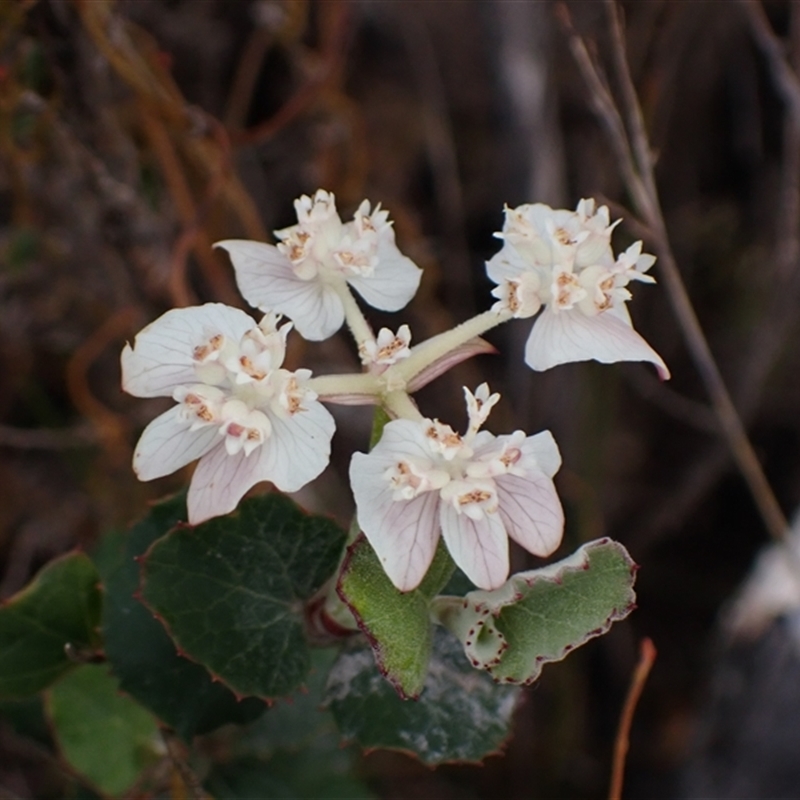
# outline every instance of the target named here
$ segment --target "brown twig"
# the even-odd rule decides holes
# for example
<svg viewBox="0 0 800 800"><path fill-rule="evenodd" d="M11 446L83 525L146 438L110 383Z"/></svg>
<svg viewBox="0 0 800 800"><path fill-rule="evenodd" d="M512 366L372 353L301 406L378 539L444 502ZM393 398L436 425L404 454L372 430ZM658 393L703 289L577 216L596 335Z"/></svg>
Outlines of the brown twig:
<svg viewBox="0 0 800 800"><path fill-rule="evenodd" d="M629 737L635 710L647 679L657 655L657 651L653 643L648 637L641 641L640 658L633 675L628 693L624 704L614 745L611 780L608 796L609 800L621 800L625 766L626 759L629 747Z"/></svg>
<svg viewBox="0 0 800 800"><path fill-rule="evenodd" d="M104 321L75 351L66 366L66 380L71 399L76 408L94 424L100 441L112 456L121 459L123 452L127 458L127 446L126 423L123 417L110 409L94 395L89 385L88 372L94 362L99 358L110 343L130 332L139 315L138 308L129 306L115 312Z"/></svg>
<svg viewBox="0 0 800 800"><path fill-rule="evenodd" d="M618 108L583 40L572 25L566 6L559 4L558 15L567 32L571 49L589 90L594 109L607 131L623 177L639 215L652 232L653 242L672 307L695 365L709 395L722 430L739 468L749 487L767 529L776 540L783 539L787 529L787 521L769 484L724 382L699 322L672 252L657 191L648 141L640 109L625 55L622 23L615 0L605 0L614 52L613 62L623 98L623 114Z"/></svg>
<svg viewBox="0 0 800 800"><path fill-rule="evenodd" d="M340 76L344 63L348 16L349 12L347 5L336 0L331 0L322 7L333 23L327 33L318 62L314 66L312 74L296 92L278 111L265 121L245 130L231 132L231 140L235 147L262 143L273 137L285 127L312 107L323 94L330 83L336 83Z"/></svg>
<svg viewBox="0 0 800 800"><path fill-rule="evenodd" d="M97 435L93 426L81 424L72 428L60 429L53 429L19 428L7 425L0 425L0 447L24 450L63 450L76 448L91 447L97 443Z"/></svg>
<svg viewBox="0 0 800 800"><path fill-rule="evenodd" d="M188 764L186 758L185 746L172 731L162 728L161 735L166 747L168 756L185 787L187 792L186 796L191 800L205 800L210 797L204 790L200 780Z"/></svg>

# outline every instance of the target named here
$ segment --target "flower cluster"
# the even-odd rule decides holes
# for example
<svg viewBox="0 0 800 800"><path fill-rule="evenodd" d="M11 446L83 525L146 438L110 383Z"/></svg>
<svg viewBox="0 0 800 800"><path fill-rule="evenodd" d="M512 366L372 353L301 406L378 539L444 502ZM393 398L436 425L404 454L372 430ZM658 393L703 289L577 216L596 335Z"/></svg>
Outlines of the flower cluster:
<svg viewBox="0 0 800 800"><path fill-rule="evenodd" d="M343 223L336 210L334 195L319 189L313 198L304 195L295 202L298 224L275 233L280 243L276 246L243 240L226 240L217 244L228 251L234 266L239 289L250 304L264 311L275 311L289 316L302 336L310 340L324 340L336 332L345 321L345 308L351 300L347 285L356 290L369 305L381 310L398 311L416 294L422 271L397 249L388 213L378 206L370 212L370 203L365 200L358 208L351 223Z"/></svg>
<svg viewBox="0 0 800 800"><path fill-rule="evenodd" d="M544 204L528 204L506 209L503 231L495 235L505 243L502 248L487 264L488 275L498 286L492 293L498 300L493 310L521 318L533 317L543 308L526 343L525 360L532 369L543 370L564 363L593 359L605 363L621 361L650 361L656 366L662 378L667 378L669 373L662 359L633 328L626 305L631 296L628 286L631 281L655 282L646 272L655 262L655 256L642 253L642 242L636 242L615 259L611 245L611 235L618 222L611 223L607 206L596 207L593 200L582 199L575 211L555 210Z"/></svg>
<svg viewBox="0 0 800 800"><path fill-rule="evenodd" d="M522 430L499 437L480 429L500 395L490 393L485 382L473 394L465 388L469 422L464 436L437 420L394 420L385 426L382 438L369 454L354 454L349 474L357 506L359 523L394 585L403 592L416 588L425 575L435 554L440 532L454 561L479 588L494 589L505 581L509 573L508 536L534 555L547 556L559 546L565 519L552 479L562 460L550 431L527 437Z"/></svg>
<svg viewBox="0 0 800 800"><path fill-rule="evenodd" d="M402 308L416 292L422 271L398 251L388 213L363 201L350 222L341 222L333 195L322 190L296 200L297 224L277 232L278 245L232 240L218 243L229 253L244 299L267 314L257 325L245 312L218 304L170 311L144 329L122 353L123 388L138 397L170 396L178 403L146 427L134 454L134 469L143 481L161 477L199 459L188 496L190 523L232 511L246 491L259 481L272 481L279 490L295 491L318 476L328 463L334 420L319 401L381 404L393 417L370 454L354 454L349 472L360 524L394 585L403 592L414 589L427 573L441 535L454 560L479 588L495 589L509 577L508 538L535 555L547 556L560 545L564 517L552 480L561 463L558 449L549 431L528 437L522 430L499 437L481 429L498 397L483 383L473 394L465 388L469 425L463 436L444 423L421 416L409 394L463 359L488 349L480 334L509 319L538 316L526 346L525 360L534 370L591 358L599 361L642 360L653 362L663 378L669 375L659 355L633 330L626 306L631 281L653 282L647 273L655 258L642 253L640 241L615 258L610 241L614 227L605 208L583 199L575 211L555 210L539 203L506 210L502 250L486 264L497 302L489 311L413 347L408 325L374 334L351 293L351 287L374 308L391 311ZM346 321L355 338L364 373L312 378L310 371L283 369L286 338L293 325L306 339L321 340L333 335Z"/></svg>
<svg viewBox="0 0 800 800"><path fill-rule="evenodd" d="M143 432L134 454L134 469L142 481L165 476L199 458L188 495L189 522L196 523L233 510L246 491L259 481L272 481L280 490L295 491L318 476L328 463L335 421L306 385L311 373L307 370L290 371L281 368L285 355L285 341L292 324L278 325L279 319L270 313L257 325L245 312L219 304L208 304L201 307L171 310L137 334L133 348L128 344L122 352L123 388L138 397L171 396L178 404L152 421Z"/></svg>

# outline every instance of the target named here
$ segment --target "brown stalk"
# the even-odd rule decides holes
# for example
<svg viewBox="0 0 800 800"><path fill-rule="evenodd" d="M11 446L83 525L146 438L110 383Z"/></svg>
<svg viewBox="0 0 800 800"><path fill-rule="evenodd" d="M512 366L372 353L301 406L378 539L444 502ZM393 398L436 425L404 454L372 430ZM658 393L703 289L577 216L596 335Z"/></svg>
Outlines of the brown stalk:
<svg viewBox="0 0 800 800"><path fill-rule="evenodd" d="M105 320L72 354L65 371L68 390L75 408L84 416L92 422L97 431L98 437L111 456L121 461L127 458L127 440L126 423L123 417L110 409L94 395L89 386L88 372L92 365L102 354L108 345L130 332L139 317L138 308L128 306L117 311Z"/></svg>
<svg viewBox="0 0 800 800"><path fill-rule="evenodd" d="M625 55L624 34L619 10L614 0L605 0L611 36L615 76L621 88L624 108L621 112L581 37L574 28L567 7L561 3L557 6L558 16L567 33L571 49L590 93L593 108L607 131L623 177L641 219L648 226L672 307L695 365L705 386L729 447L739 468L749 487L767 529L776 540L782 539L787 529L787 521L768 482L717 366L682 279L671 248L656 187L652 157L641 111Z"/></svg>
<svg viewBox="0 0 800 800"><path fill-rule="evenodd" d="M652 640L646 638L641 641L639 661L634 672L622 712L614 746L611 781L608 796L608 800L621 800L626 759L629 748L630 734L634 713L649 674L657 656L657 652Z"/></svg>

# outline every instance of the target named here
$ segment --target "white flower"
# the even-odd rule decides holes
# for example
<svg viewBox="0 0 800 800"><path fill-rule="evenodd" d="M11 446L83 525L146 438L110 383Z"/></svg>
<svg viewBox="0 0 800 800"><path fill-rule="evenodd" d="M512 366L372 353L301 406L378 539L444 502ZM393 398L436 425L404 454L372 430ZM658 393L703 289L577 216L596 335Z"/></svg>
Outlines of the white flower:
<svg viewBox="0 0 800 800"><path fill-rule="evenodd" d="M414 295L419 285L421 270L396 248L393 229L386 212L378 206L371 212L369 202L363 200L351 222L343 224L336 210L334 195L319 189L313 198L304 195L295 202L298 224L277 232L278 246L243 240L223 240L216 245L227 250L233 264L239 289L250 304L262 310L280 312L293 320L296 328L308 340L323 340L336 332L343 324L345 313L341 293L349 283L372 307L394 312L406 305Z"/></svg>
<svg viewBox="0 0 800 800"><path fill-rule="evenodd" d="M523 431L501 436L478 430L499 398L483 383L474 394L465 389L469 418L468 431L462 436L437 420L395 420L386 424L380 441L369 454L354 453L349 475L356 501L358 521L393 584L402 591L413 590L424 577L433 558L441 531L453 560L476 585L484 589L495 589L508 578L508 536L534 555L547 556L560 544L565 519L552 479L561 462L558 449L549 431L527 437Z"/></svg>
<svg viewBox="0 0 800 800"><path fill-rule="evenodd" d="M369 340L363 343L359 350L362 363L366 365L373 365L384 368L410 356L411 352L410 348L411 334L409 326L405 324L400 326L396 335L387 328L381 328L375 341Z"/></svg>
<svg viewBox="0 0 800 800"><path fill-rule="evenodd" d="M195 524L233 510L247 490L260 481L272 481L281 491L294 492L319 475L328 463L334 419L304 384L310 376L308 369L291 372L280 367L285 356L285 341L292 323L279 324L279 317L269 314L258 324L243 311L212 302L200 307L176 309L166 313L138 333L133 346L126 345L121 356L123 389L138 397L171 396L178 404L148 424L135 449L133 467L141 481L163 477L199 458L188 495L189 522Z"/></svg>
<svg viewBox="0 0 800 800"><path fill-rule="evenodd" d="M525 360L533 369L544 370L559 364L593 359L605 363L634 360L648 361L654 364L663 379L670 375L662 359L633 328L626 305L631 296L627 286L631 281L656 282L646 273L655 261L655 256L641 253L642 243L636 242L615 259L611 246L611 235L617 223L610 223L607 206L596 208L593 200L581 200L575 211L555 210L543 204L525 205L505 210L506 218L503 231L496 236L504 240L504 246L487 264L487 274L498 285L492 293L498 300L492 309L519 318L532 317L544 308L534 325L526 345Z"/></svg>

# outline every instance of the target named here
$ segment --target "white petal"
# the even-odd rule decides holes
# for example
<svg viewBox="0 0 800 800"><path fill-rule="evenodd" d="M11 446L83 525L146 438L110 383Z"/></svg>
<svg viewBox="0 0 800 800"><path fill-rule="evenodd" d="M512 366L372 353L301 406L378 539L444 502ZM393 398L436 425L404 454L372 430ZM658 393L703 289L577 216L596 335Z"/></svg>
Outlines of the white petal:
<svg viewBox="0 0 800 800"><path fill-rule="evenodd" d="M210 303L202 306L170 310L148 325L136 336L133 347L126 345L121 356L122 384L124 391L139 397L171 396L177 386L197 383L193 357L195 347L205 344L211 335L219 333L238 342L243 334L255 326L255 321L243 311L218 303Z"/></svg>
<svg viewBox="0 0 800 800"><path fill-rule="evenodd" d="M296 491L319 475L328 464L330 452L330 441L335 425L330 413L319 403L311 403L308 411L299 413L286 420L270 415L272 434L262 446L248 456L243 449L231 456L223 446L216 449L201 460L194 474L188 495L189 523L194 524L233 511L245 493L258 482L271 481L282 491Z"/></svg>
<svg viewBox="0 0 800 800"><path fill-rule="evenodd" d="M534 457L538 466L546 476L551 477L559 470L562 462L559 449L550 431L548 430L526 438L520 446L522 453ZM497 440L502 441L507 437L501 436Z"/></svg>
<svg viewBox="0 0 800 800"><path fill-rule="evenodd" d="M400 419L391 421L385 425L380 441L372 450L369 455L378 463L379 458L388 467L400 458L408 458L432 461L432 452L421 423L417 421Z"/></svg>
<svg viewBox="0 0 800 800"><path fill-rule="evenodd" d="M517 278L523 273L533 268L532 264L517 252L513 245L506 243L501 250L486 262L487 275L494 282L500 285L504 280Z"/></svg>
<svg viewBox="0 0 800 800"><path fill-rule="evenodd" d="M426 492L410 500L395 501L389 482L385 479L383 466L376 466L373 454L355 453L351 461L350 480L356 501L358 522L376 553L388 577L399 591L410 591L417 587L424 577L434 556L439 537L438 509L440 501L437 491Z"/></svg>
<svg viewBox="0 0 800 800"><path fill-rule="evenodd" d="M204 455L222 442L217 426L211 425L192 431L186 423L178 420L180 406L175 406L150 422L143 432L137 444L133 458L133 468L140 480L149 481L172 473Z"/></svg>
<svg viewBox="0 0 800 800"><path fill-rule="evenodd" d="M306 339L317 341L328 338L340 328L344 321L344 310L340 299L333 288L319 279L303 280L296 275L289 261L275 246L244 240L226 240L215 244L228 251L235 270L237 285L247 302L263 311L274 311L284 314L293 321L298 332Z"/></svg>
<svg viewBox="0 0 800 800"><path fill-rule="evenodd" d="M442 503L440 517L442 533L449 552L455 562L475 585L484 590L492 590L504 583L509 573L508 540L499 513L488 513L480 520L473 520L465 514L458 514L452 505Z"/></svg>
<svg viewBox="0 0 800 800"><path fill-rule="evenodd" d="M272 435L252 458L257 459L257 481L272 481L280 491L291 492L297 491L318 476L328 465L330 458L330 442L335 429L334 419L324 406L315 401L304 401L303 405L306 410L300 411L289 417L282 417L268 413L272 426Z"/></svg>
<svg viewBox="0 0 800 800"><path fill-rule="evenodd" d="M560 545L564 524L564 514L552 480L541 472L535 471L524 477L509 474L497 477L495 481L499 503L499 512L508 534L512 538L529 552L542 557L550 554Z"/></svg>
<svg viewBox="0 0 800 800"><path fill-rule="evenodd" d="M226 514L235 509L245 492L260 480L257 474L257 455L246 456L243 449L233 455L229 455L225 447L221 446L212 450L201 459L193 475L187 498L188 516L189 523L194 525L214 517Z"/></svg>
<svg viewBox="0 0 800 800"><path fill-rule="evenodd" d="M422 271L408 258L402 255L393 242L383 242L378 249L378 264L371 276L355 276L348 279L348 283L355 289L368 304L375 308L388 311L396 311L404 307L416 293L420 282Z"/></svg>
<svg viewBox="0 0 800 800"><path fill-rule="evenodd" d="M560 364L594 359L603 363L612 363L622 361L649 361L655 365L662 380L669 378L669 371L661 358L640 335L618 318L605 312L590 318L577 309L557 312L547 307L537 319L526 344L524 361L535 370L545 370Z"/></svg>

